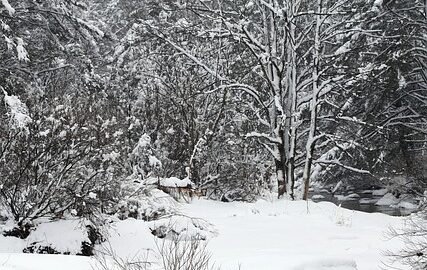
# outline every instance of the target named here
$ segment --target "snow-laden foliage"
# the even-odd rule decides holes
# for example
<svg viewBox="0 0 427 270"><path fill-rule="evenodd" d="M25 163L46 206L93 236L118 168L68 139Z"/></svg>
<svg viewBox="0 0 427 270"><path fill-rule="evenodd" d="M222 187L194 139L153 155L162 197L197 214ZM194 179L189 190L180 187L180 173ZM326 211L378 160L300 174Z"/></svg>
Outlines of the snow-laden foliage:
<svg viewBox="0 0 427 270"><path fill-rule="evenodd" d="M11 129L20 129L28 131L28 127L27 127L32 121L31 116L30 118L28 108L17 96L13 95L8 95L8 94L4 89L0 87L2 89L4 96L4 101L7 107L9 112L8 113L10 120L10 125Z"/></svg>
<svg viewBox="0 0 427 270"><path fill-rule="evenodd" d="M126 182L122 184L120 196L121 198L116 207L116 216L120 219L132 218L146 220L148 221L157 219L163 216L172 214L177 211L177 205L175 200L169 195L158 189L153 186L149 186L135 181Z"/></svg>

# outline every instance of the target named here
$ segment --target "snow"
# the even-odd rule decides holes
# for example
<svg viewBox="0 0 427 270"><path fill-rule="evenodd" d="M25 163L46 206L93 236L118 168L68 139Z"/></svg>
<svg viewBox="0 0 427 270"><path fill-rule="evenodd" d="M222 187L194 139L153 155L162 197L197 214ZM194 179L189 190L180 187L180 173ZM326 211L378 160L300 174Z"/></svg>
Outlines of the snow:
<svg viewBox="0 0 427 270"><path fill-rule="evenodd" d="M381 206L388 206L397 204L401 201L392 194L390 193L386 193L382 198L377 201L376 205Z"/></svg>
<svg viewBox="0 0 427 270"><path fill-rule="evenodd" d="M91 258L80 256L54 255L43 255L29 254L7 253L0 253L0 269L3 270L59 270L57 269L66 270L73 270L77 269L82 270L91 270L95 260Z"/></svg>
<svg viewBox="0 0 427 270"><path fill-rule="evenodd" d="M350 194L346 196L342 195L334 195L334 197L336 197L339 201L343 201L356 200L360 198L360 195L353 193L355 194Z"/></svg>
<svg viewBox="0 0 427 270"><path fill-rule="evenodd" d="M418 205L415 204L410 202L404 201L403 201L399 202L399 203L395 205L391 205L391 207L400 208L408 209L410 210L414 210L418 208Z"/></svg>
<svg viewBox="0 0 427 270"><path fill-rule="evenodd" d="M372 191L372 195L375 196L383 196L388 193L388 189L378 189L380 190L376 190Z"/></svg>
<svg viewBox="0 0 427 270"><path fill-rule="evenodd" d="M76 18L76 21L80 24L84 26L90 30L91 31L95 33L100 37L104 37L104 32L97 27L88 22L85 21L79 18Z"/></svg>
<svg viewBox="0 0 427 270"><path fill-rule="evenodd" d="M329 269L355 269L356 264L358 269L381 269L381 261L385 259L381 254L387 249L393 249L398 243L384 238L384 230L391 225L402 225L402 219L379 214L371 214L348 210L337 207L333 204L328 202L316 203L300 201L278 201L272 202L262 201L252 204L234 202L230 203L210 202L203 200L198 200L182 209L190 216L196 215L203 218L216 225L218 236L210 240L209 246L217 263L225 270L236 269L236 265L241 264L241 269L250 270L266 269L268 264L268 270ZM341 225L341 219L352 220Z"/></svg>
<svg viewBox="0 0 427 270"><path fill-rule="evenodd" d="M195 184L187 178L182 179L182 180L176 177L171 177L169 178L164 178L160 180L160 185L166 187L185 187L192 186Z"/></svg>
<svg viewBox="0 0 427 270"><path fill-rule="evenodd" d="M326 198L322 195L318 194L314 195L312 197L313 200L318 200Z"/></svg>
<svg viewBox="0 0 427 270"><path fill-rule="evenodd" d="M190 204L182 204L180 210L181 214L150 222L141 220L129 219L112 223L108 230L109 242L97 247L97 251L110 246L121 258L134 258L149 250L156 251L156 245L166 240L158 239L150 232L164 225L173 224L173 231L188 234L202 234L208 241L208 248L212 253L212 260L224 270L233 270L237 269L254 270L379 270L388 259L384 256L384 251L400 249L403 245L398 239L387 239L384 234L390 226L402 228L405 219L377 213L366 213L344 209L327 202L316 203L301 201L274 200L270 201L261 200L255 203L234 202L226 203L196 199ZM72 269L87 270L92 269L95 263L94 259L76 256L48 255L33 255L13 253L2 253L0 257L0 270L41 270ZM75 223L68 221L40 224L36 234L40 240L43 236L58 247L70 249L77 246L73 244L72 239L84 239ZM25 240L0 237L0 251L19 252L20 245L25 244ZM73 237L66 236L69 232ZM14 248L8 250L9 245ZM73 228L78 231L73 233ZM154 255L149 259L155 259Z"/></svg>
<svg viewBox="0 0 427 270"><path fill-rule="evenodd" d="M89 192L88 195L88 197L95 200L96 198L97 200L97 194L93 192Z"/></svg>
<svg viewBox="0 0 427 270"><path fill-rule="evenodd" d="M19 60L21 61L28 62L30 60L28 54L28 53L24 46L25 44L22 38L16 37L17 44L16 45L17 55Z"/></svg>
<svg viewBox="0 0 427 270"><path fill-rule="evenodd" d="M14 95L8 95L8 94L3 88L4 98L5 102L10 111L9 116L10 114L10 122L13 128L26 130L27 129L27 125L32 122L32 119L30 118L27 106L16 96Z"/></svg>
<svg viewBox="0 0 427 270"><path fill-rule="evenodd" d="M363 198L359 200L359 203L362 204L375 204L378 200L379 199L364 198Z"/></svg>
<svg viewBox="0 0 427 270"><path fill-rule="evenodd" d="M73 220L62 220L53 222L43 223L37 226L36 230L32 232L26 240L27 243L38 243L35 245L41 247L45 246L49 246L59 252L70 252L71 254L75 254L80 253L81 249L81 245L83 241L90 242L88 238L87 232L84 224L78 219Z"/></svg>
<svg viewBox="0 0 427 270"><path fill-rule="evenodd" d="M159 159L152 155L150 155L149 158L149 164L150 166L155 168L160 167L161 167L161 161Z"/></svg>
<svg viewBox="0 0 427 270"><path fill-rule="evenodd" d="M13 16L15 12L15 9L9 4L8 0L1 0L2 4L4 7L8 12L10 16Z"/></svg>
<svg viewBox="0 0 427 270"><path fill-rule="evenodd" d="M343 259L337 259L333 260L329 259L323 259L325 260L313 261L315 262L308 263L294 269L295 270L356 270L358 269L355 261L350 259L347 260Z"/></svg>
<svg viewBox="0 0 427 270"><path fill-rule="evenodd" d="M14 45L13 41L5 35L4 34L4 38L6 42L8 50L12 50Z"/></svg>
<svg viewBox="0 0 427 270"><path fill-rule="evenodd" d="M382 6L383 2L383 0L375 0L373 5L379 7L377 6Z"/></svg>

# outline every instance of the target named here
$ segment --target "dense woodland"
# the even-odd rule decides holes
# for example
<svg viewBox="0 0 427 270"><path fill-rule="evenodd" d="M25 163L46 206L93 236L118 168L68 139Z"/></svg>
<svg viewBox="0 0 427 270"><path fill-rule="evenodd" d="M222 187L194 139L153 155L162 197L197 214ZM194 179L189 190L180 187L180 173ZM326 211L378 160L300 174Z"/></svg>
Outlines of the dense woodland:
<svg viewBox="0 0 427 270"><path fill-rule="evenodd" d="M93 216L99 213L141 216L148 219L155 217L131 197L138 192L150 203L154 180L169 177L187 178L210 199L227 201L238 200L252 201L268 192L277 192L278 196L296 200L308 199L310 187L343 182L347 185L380 186L390 185L401 192L410 192L422 195L427 185L427 2L420 0L235 0L177 0L173 1L127 0L1 0L0 8L0 202L5 214L16 220L19 236L24 237L33 220L47 216L63 217L67 212L79 216Z"/></svg>

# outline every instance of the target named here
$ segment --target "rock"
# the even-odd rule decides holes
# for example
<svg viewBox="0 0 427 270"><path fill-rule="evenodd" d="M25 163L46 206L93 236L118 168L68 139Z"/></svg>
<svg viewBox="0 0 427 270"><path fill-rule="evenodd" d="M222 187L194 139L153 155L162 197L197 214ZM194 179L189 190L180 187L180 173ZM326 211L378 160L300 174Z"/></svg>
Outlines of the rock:
<svg viewBox="0 0 427 270"><path fill-rule="evenodd" d="M375 196L383 196L387 194L388 193L388 189L378 189L380 190L376 190L372 191L372 195Z"/></svg>
<svg viewBox="0 0 427 270"><path fill-rule="evenodd" d="M389 193L387 193L380 199L379 199L375 205L382 206L388 206L398 204L400 202L398 198L396 198L393 194Z"/></svg>
<svg viewBox="0 0 427 270"><path fill-rule="evenodd" d="M347 195L346 198L352 199L356 199L360 198L360 195L356 193L354 193Z"/></svg>
<svg viewBox="0 0 427 270"><path fill-rule="evenodd" d="M379 200L377 199L367 198L363 198L359 200L359 203L362 204L374 204Z"/></svg>

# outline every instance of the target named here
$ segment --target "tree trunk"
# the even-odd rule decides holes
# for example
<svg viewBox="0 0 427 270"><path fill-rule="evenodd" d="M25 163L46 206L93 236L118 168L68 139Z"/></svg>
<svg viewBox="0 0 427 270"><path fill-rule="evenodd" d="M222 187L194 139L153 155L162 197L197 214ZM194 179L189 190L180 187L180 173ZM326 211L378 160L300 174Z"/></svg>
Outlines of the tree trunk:
<svg viewBox="0 0 427 270"><path fill-rule="evenodd" d="M287 171L286 168L286 157L285 148L283 143L277 145L278 154L279 155L275 157L275 164L276 174L278 185L278 196L279 198L284 195L287 191L287 184L285 172ZM283 139L283 131L282 128L279 132L279 134Z"/></svg>
<svg viewBox="0 0 427 270"><path fill-rule="evenodd" d="M303 181L304 185L303 200L307 200L309 191L311 171L312 164L313 160L314 148L316 142L315 133L316 135L317 123L318 95L320 90L318 85L319 81L319 62L320 40L320 36L319 36L321 20L322 4L322 0L318 0L317 7L318 11L318 15L316 17L316 24L314 42L313 60L312 83L312 96L310 110L311 110L310 119L309 135L308 136L306 146L306 158L303 173Z"/></svg>

